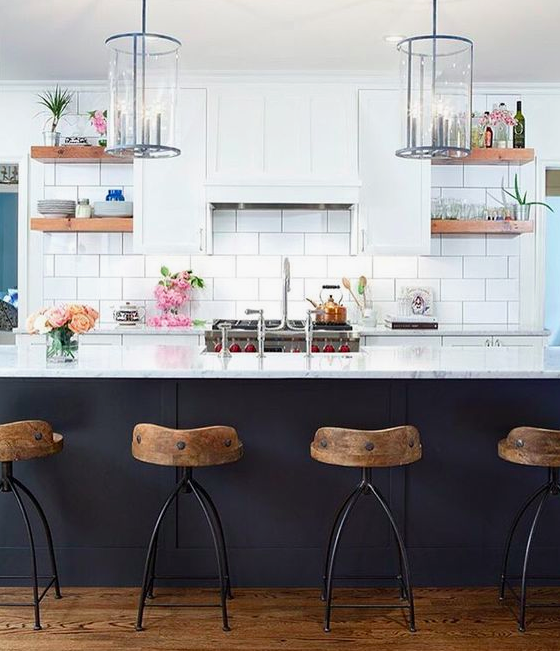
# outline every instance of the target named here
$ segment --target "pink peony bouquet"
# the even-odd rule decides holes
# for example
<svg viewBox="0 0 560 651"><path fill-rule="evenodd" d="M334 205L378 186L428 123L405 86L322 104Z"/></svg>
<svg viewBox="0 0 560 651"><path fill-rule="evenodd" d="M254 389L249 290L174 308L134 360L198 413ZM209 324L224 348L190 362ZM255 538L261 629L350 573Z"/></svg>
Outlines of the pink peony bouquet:
<svg viewBox="0 0 560 651"><path fill-rule="evenodd" d="M107 132L107 111L96 110L89 112L90 119L90 123L95 129L100 136L105 136Z"/></svg>
<svg viewBox="0 0 560 651"><path fill-rule="evenodd" d="M193 288L204 288L204 282L202 278L193 275L192 271L180 271L172 274L164 265L161 269L162 278L154 289L154 295L156 299L156 306L160 314L148 319L148 325L156 327L190 327L193 323L192 318L178 311L190 300Z"/></svg>
<svg viewBox="0 0 560 651"><path fill-rule="evenodd" d="M512 127L517 125L517 120L508 109L494 109L487 115L481 116L479 123L481 127L492 126L500 126L502 125Z"/></svg>

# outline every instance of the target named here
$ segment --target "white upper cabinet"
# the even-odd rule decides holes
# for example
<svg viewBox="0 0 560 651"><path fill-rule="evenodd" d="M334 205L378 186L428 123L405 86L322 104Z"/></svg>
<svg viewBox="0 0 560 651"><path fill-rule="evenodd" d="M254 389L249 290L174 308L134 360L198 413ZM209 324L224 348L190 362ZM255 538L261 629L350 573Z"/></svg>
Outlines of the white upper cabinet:
<svg viewBox="0 0 560 651"><path fill-rule="evenodd" d="M357 246L358 253L397 255L429 254L430 248L430 225L431 167L429 161L406 160L397 157L394 152L400 147L401 125L401 110L400 95L399 91L363 90L359 92L359 158L361 186L359 208L359 234Z"/></svg>
<svg viewBox="0 0 560 651"><path fill-rule="evenodd" d="M216 87L209 89L208 106L208 184L232 184L325 183L344 184L357 182L357 91L351 87L339 85L244 85Z"/></svg>
<svg viewBox="0 0 560 651"><path fill-rule="evenodd" d="M135 203L134 208L134 248L135 252L160 254L173 253L199 253L205 251L205 233L206 211L204 182L206 175L206 89L181 89L178 96L177 117L177 139L181 152L180 156L168 159L136 160L134 166Z"/></svg>

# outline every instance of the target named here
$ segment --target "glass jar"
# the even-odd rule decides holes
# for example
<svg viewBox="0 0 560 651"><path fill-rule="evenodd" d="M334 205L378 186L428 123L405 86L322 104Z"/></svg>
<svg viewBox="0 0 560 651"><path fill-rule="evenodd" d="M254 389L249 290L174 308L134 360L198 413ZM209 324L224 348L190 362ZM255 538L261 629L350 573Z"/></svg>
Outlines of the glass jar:
<svg viewBox="0 0 560 651"><path fill-rule="evenodd" d="M60 328L55 328L46 334L46 356L47 364L72 363L76 363L78 359L78 350L79 344L78 339L78 335L65 327Z"/></svg>
<svg viewBox="0 0 560 651"><path fill-rule="evenodd" d="M85 198L79 200L78 205L77 203L75 214L76 218L92 218L92 207L90 204L89 199Z"/></svg>

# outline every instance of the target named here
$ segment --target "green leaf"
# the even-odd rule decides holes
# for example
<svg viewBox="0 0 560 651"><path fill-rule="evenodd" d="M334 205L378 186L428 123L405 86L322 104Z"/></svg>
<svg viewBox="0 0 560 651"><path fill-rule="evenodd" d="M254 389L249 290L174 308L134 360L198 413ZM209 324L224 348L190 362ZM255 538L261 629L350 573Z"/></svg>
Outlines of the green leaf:
<svg viewBox="0 0 560 651"><path fill-rule="evenodd" d="M543 202L530 202L524 205L530 206L533 206L537 205L546 207L546 208L552 212L554 212L554 209L549 205Z"/></svg>
<svg viewBox="0 0 560 651"><path fill-rule="evenodd" d="M164 276L168 276L170 275L170 271L169 270L166 266L162 266L160 270L160 273Z"/></svg>
<svg viewBox="0 0 560 651"><path fill-rule="evenodd" d="M204 326L206 323L207 322L203 319L197 319L193 320L193 325L196 326Z"/></svg>

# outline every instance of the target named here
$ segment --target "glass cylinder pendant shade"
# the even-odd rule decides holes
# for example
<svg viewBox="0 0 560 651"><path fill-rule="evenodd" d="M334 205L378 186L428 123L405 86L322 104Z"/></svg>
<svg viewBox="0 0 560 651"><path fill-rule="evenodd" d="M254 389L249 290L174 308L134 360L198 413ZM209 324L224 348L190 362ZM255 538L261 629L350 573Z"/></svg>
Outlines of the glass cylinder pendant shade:
<svg viewBox="0 0 560 651"><path fill-rule="evenodd" d="M105 41L110 50L109 83L109 101L107 135L107 153L118 156L149 158L170 157L180 155L180 150L175 145L175 120L178 80L178 53L181 43L173 37L145 32L122 34L111 37Z"/></svg>
<svg viewBox="0 0 560 651"><path fill-rule="evenodd" d="M403 97L403 125L402 148L396 151L397 156L416 159L429 158L461 158L471 153L472 76L473 44L469 39L456 36L434 35L412 37L401 41L397 47L401 57L401 85Z"/></svg>

